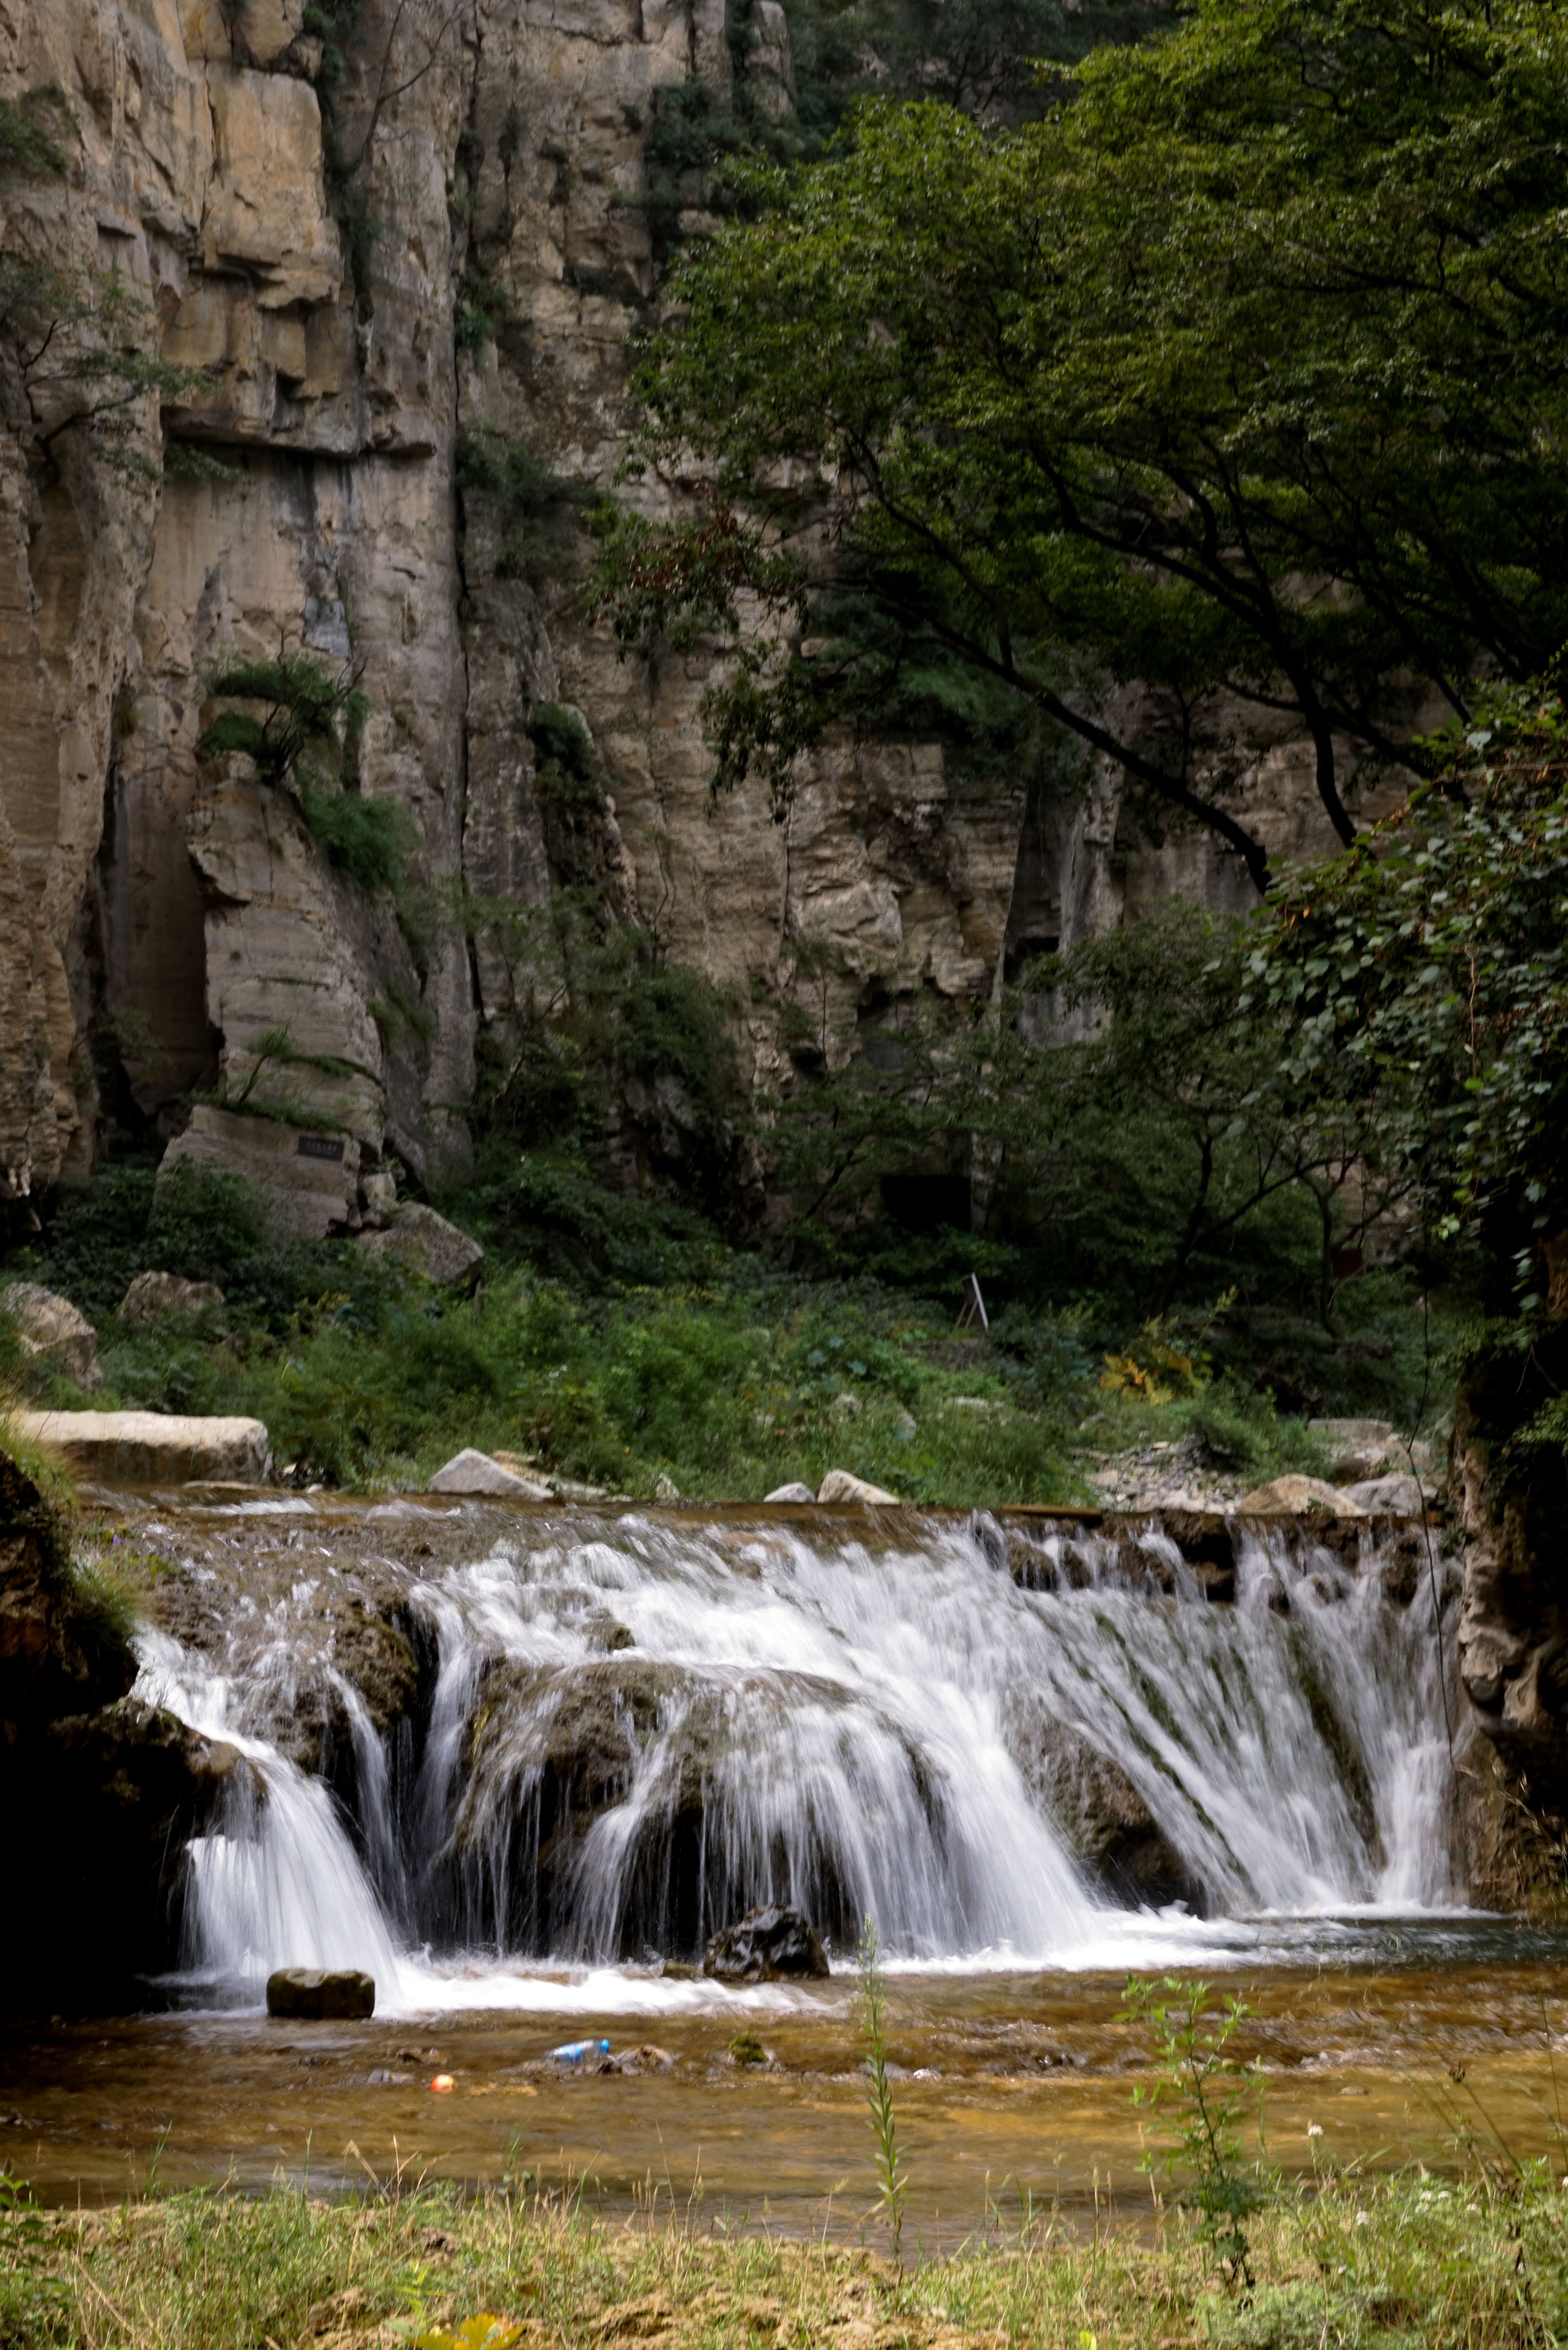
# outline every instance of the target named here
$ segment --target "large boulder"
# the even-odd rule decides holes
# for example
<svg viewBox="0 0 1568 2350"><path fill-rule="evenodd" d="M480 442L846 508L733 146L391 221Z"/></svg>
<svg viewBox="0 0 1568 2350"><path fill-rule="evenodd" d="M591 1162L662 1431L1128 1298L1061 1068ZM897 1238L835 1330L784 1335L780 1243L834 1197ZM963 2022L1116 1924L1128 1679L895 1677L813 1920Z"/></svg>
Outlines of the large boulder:
<svg viewBox="0 0 1568 2350"><path fill-rule="evenodd" d="M1300 1515L1317 1510L1339 1518L1357 1518L1366 1515L1365 1509L1342 1491L1319 1479L1301 1474L1286 1474L1251 1491L1232 1505L1237 1515L1273 1518Z"/></svg>
<svg viewBox="0 0 1568 2350"><path fill-rule="evenodd" d="M1208 1907L1202 1884L1165 1834L1124 1767L1093 1745L1084 1732L1054 1713L1038 1694L1016 1696L1003 1713L1004 1734L1033 1797L1054 1822L1085 1876L1116 1904L1133 1908L1161 1908L1179 1900L1197 1915Z"/></svg>
<svg viewBox="0 0 1568 2350"><path fill-rule="evenodd" d="M266 2007L270 2016L296 2020L363 2020L374 2015L376 1987L371 1975L357 1970L325 1970L296 1968L275 1970L266 1981Z"/></svg>
<svg viewBox="0 0 1568 2350"><path fill-rule="evenodd" d="M242 1177L260 1195L267 1226L275 1238L316 1240L357 1224L359 1215L360 1142L348 1131L304 1129L275 1118L236 1113L202 1103L192 1110L189 1125L168 1147L157 1173L160 1191L179 1166L186 1165Z"/></svg>
<svg viewBox="0 0 1568 2350"><path fill-rule="evenodd" d="M13 1324L25 1353L74 1380L79 1387L90 1390L102 1385L102 1375L96 1362L97 1335L91 1323L67 1299L35 1283L16 1280L0 1290L0 1309Z"/></svg>
<svg viewBox="0 0 1568 2350"><path fill-rule="evenodd" d="M151 1326L171 1314L198 1315L220 1310L225 1303L223 1291L215 1284L189 1280L161 1271L147 1271L136 1276L130 1284L117 1310L119 1321L136 1326Z"/></svg>
<svg viewBox="0 0 1568 2350"><path fill-rule="evenodd" d="M271 1469L268 1432L261 1420L238 1417L188 1417L141 1411L115 1412L16 1411L10 1419L19 1437L60 1457L76 1475L103 1484L136 1487L197 1482L265 1483Z"/></svg>
<svg viewBox="0 0 1568 2350"><path fill-rule="evenodd" d="M439 1286L454 1287L471 1282L483 1260L483 1247L429 1207L418 1202L404 1202L383 1229L361 1234L358 1244L369 1256L392 1261Z"/></svg>
<svg viewBox="0 0 1568 2350"><path fill-rule="evenodd" d="M703 1961L703 1974L724 1982L746 1984L776 1980L827 1977L831 1969L815 1929L799 1909L783 1905L768 1905L755 1908L709 1939Z"/></svg>
<svg viewBox="0 0 1568 2350"><path fill-rule="evenodd" d="M522 1500L544 1500L551 1497L551 1488L545 1483L524 1478L483 1451L468 1447L451 1459L430 1479L427 1490L437 1493L506 1497Z"/></svg>
<svg viewBox="0 0 1568 2350"><path fill-rule="evenodd" d="M821 1503L897 1504L898 1497L843 1470L836 1469L826 1472L815 1497Z"/></svg>
<svg viewBox="0 0 1568 2350"><path fill-rule="evenodd" d="M1390 1472L1378 1477L1362 1480L1343 1488L1345 1498L1369 1514L1419 1518L1426 1511L1428 1496L1419 1479L1408 1473Z"/></svg>

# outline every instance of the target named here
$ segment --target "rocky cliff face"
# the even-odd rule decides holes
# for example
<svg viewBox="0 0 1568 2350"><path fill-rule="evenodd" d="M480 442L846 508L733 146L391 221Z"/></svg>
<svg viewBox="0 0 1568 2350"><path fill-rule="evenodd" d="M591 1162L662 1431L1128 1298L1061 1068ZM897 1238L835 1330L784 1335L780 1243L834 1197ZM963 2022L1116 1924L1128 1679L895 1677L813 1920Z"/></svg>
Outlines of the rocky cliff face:
<svg viewBox="0 0 1568 2350"><path fill-rule="evenodd" d="M15 1201L86 1168L106 1117L134 1112L176 1132L192 1089L244 1087L269 1035L287 1032L296 1122L346 1137L345 1219L388 1155L429 1178L462 1166L477 1031L507 1017L516 967L496 945L495 908L525 910L587 876L614 910L728 990L751 1076L787 1082L791 1051L842 1066L890 1002L989 993L1006 957L1117 920L1124 902L1180 886L1219 903L1245 891L1204 843L1129 844L1111 777L1071 806L967 781L935 747L840 745L819 759L782 827L753 793L711 807L696 707L711 670L701 654L624 664L579 609L588 544L578 492L608 488L631 424L626 337L649 317L659 282L647 149L663 94L698 78L722 105L743 75L752 106L776 116L791 103L788 23L774 1L609 0L13 0L0 6L0 92L55 152L11 140L0 169L7 274L0 296L0 1192ZM290 799L197 758L213 661L284 644L358 670L371 713L347 747L349 786L407 812L424 903L415 924L334 869ZM530 720L546 703L579 712L591 733L597 785L568 827L542 787ZM458 486L462 450L522 446L554 487L521 534L500 502ZM1289 743L1266 748L1247 787L1265 828L1303 849L1321 844Z"/></svg>

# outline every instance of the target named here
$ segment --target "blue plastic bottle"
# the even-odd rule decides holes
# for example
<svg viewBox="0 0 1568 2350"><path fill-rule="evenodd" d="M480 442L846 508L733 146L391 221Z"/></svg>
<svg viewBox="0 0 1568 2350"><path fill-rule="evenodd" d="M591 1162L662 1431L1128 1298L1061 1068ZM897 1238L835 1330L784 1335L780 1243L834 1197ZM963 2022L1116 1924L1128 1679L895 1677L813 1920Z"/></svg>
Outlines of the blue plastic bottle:
<svg viewBox="0 0 1568 2350"><path fill-rule="evenodd" d="M571 2064L579 2064L589 2054L608 2054L611 2045L607 2039L588 2039L563 2044L549 2052L552 2060Z"/></svg>

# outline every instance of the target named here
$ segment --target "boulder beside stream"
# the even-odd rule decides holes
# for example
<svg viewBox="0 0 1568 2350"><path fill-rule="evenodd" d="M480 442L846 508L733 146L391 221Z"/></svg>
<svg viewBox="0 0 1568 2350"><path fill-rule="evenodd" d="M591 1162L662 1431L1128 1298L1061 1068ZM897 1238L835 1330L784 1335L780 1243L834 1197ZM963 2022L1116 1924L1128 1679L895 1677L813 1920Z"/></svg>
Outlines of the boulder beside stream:
<svg viewBox="0 0 1568 2350"><path fill-rule="evenodd" d="M473 1448L465 1448L449 1460L430 1478L427 1490L438 1493L507 1497L519 1500L540 1500L551 1498L551 1487L541 1482L525 1479L488 1455Z"/></svg>
<svg viewBox="0 0 1568 2350"><path fill-rule="evenodd" d="M1240 1517L1288 1517L1318 1511L1337 1518L1362 1518L1368 1513L1345 1492L1316 1477L1293 1473L1281 1476L1244 1495L1231 1506Z"/></svg>
<svg viewBox="0 0 1568 2350"><path fill-rule="evenodd" d="M898 1505L896 1495L841 1469L827 1471L819 1487L816 1499L821 1503L851 1503L865 1505Z"/></svg>
<svg viewBox="0 0 1568 2350"><path fill-rule="evenodd" d="M102 1374L97 1364L97 1334L90 1321L68 1300L31 1281L14 1281L0 1288L0 1310L13 1325L22 1351L88 1390L102 1387Z"/></svg>
<svg viewBox="0 0 1568 2350"><path fill-rule="evenodd" d="M240 1417L170 1415L147 1411L15 1411L10 1418L17 1436L60 1457L76 1476L109 1485L136 1487L200 1482L265 1482L272 1469L267 1431L261 1420Z"/></svg>

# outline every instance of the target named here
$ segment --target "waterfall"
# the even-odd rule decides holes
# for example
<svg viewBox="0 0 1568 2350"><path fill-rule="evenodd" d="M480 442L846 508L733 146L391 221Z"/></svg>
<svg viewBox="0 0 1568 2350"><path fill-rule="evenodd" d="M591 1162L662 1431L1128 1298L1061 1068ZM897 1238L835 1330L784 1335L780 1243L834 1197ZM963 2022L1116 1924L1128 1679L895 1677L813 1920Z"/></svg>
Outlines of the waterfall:
<svg viewBox="0 0 1568 2350"><path fill-rule="evenodd" d="M1450 1905L1449 1768L1432 1594L1366 1532L1349 1561L1295 1529L1232 1529L1234 1596L1220 1605L1157 1523L1118 1538L1046 1520L1030 1534L987 1519L835 1523L532 1518L470 1509L443 1563L377 1562L426 1661L416 1722L379 1733L350 1671L305 1640L326 1548L265 1606L243 1596L217 1653L146 1643L143 1688L245 1755L224 1819L192 1849L190 1977L252 1996L274 1964L363 1965L390 2005L586 2000L539 1968L597 1968L597 1999L620 2003L642 1960L694 1954L714 1929L763 1898L800 1905L845 1952L869 1911L897 1963L1043 1965L1161 1963L1161 1951L1224 1944L1230 1918ZM347 1764L329 1785L285 1751L298 1711L337 1721ZM1130 1854L1156 1890L1116 1873Z"/></svg>

